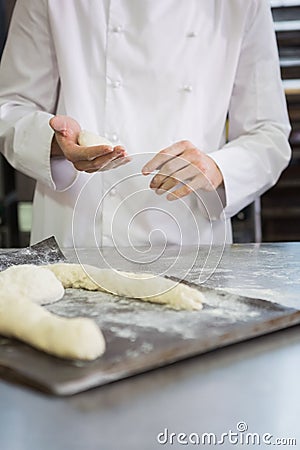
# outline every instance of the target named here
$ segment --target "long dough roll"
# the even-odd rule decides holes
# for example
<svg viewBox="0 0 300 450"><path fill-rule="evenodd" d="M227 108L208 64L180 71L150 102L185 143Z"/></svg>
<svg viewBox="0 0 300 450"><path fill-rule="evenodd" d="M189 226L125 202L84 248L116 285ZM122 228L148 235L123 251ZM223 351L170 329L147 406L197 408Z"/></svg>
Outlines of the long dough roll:
<svg viewBox="0 0 300 450"><path fill-rule="evenodd" d="M133 273L118 271L111 269L100 269L95 266L75 264L60 263L46 266L52 271L61 282L65 288L81 288L96 291L105 291L117 295L138 299L155 303L164 304L170 308L177 310L201 310L204 299L203 294L198 290L190 287L182 283L179 283L163 277L145 273Z"/></svg>
<svg viewBox="0 0 300 450"><path fill-rule="evenodd" d="M27 299L19 297L11 294L9 297L1 299L0 306L0 334L10 337L17 338L31 345L36 348L56 356L69 359L75 359L92 360L103 354L105 350L105 342L102 334L98 327L93 320L86 318L63 318L50 313L44 308Z"/></svg>

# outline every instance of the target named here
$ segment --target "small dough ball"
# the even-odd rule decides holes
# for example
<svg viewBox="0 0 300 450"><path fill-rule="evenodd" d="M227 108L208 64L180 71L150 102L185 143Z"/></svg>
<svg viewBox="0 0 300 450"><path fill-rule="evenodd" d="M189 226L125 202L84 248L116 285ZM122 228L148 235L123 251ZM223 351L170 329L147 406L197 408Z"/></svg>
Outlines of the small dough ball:
<svg viewBox="0 0 300 450"><path fill-rule="evenodd" d="M38 304L46 304L53 303L61 299L64 295L64 288L62 284L50 270L44 267L32 265L18 265L16 266L12 266L0 273L0 296L4 298L13 295L26 298Z"/></svg>
<svg viewBox="0 0 300 450"><path fill-rule="evenodd" d="M80 146L88 146L107 145L113 147L115 146L110 142L110 141L103 137L93 133L85 130L81 130L80 134L79 132L78 142Z"/></svg>

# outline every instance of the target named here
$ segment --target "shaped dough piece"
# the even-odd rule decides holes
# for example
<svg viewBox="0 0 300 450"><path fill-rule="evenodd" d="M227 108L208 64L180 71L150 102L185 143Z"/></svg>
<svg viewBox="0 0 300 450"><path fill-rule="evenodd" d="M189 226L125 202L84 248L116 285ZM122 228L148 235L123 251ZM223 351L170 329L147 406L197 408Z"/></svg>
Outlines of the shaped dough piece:
<svg viewBox="0 0 300 450"><path fill-rule="evenodd" d="M62 283L65 288L81 288L96 291L94 290L105 291L117 295L138 299L155 303L164 304L170 308L177 310L201 310L204 299L203 294L198 290L181 283L176 282L166 278L150 274L140 274L117 271L110 269L100 269L94 266L62 263L47 266L57 277Z"/></svg>
<svg viewBox="0 0 300 450"><path fill-rule="evenodd" d="M10 337L17 338L47 353L60 357L70 359L75 359L92 360L102 355L105 350L105 342L101 332L93 320L86 318L65 318L53 315L45 309L29 300L13 294L0 300L0 334Z"/></svg>
<svg viewBox="0 0 300 450"><path fill-rule="evenodd" d="M78 137L78 141L79 145L84 146L90 146L105 145L109 146L114 147L114 146L110 141L103 137L93 133L85 130L81 130Z"/></svg>
<svg viewBox="0 0 300 450"><path fill-rule="evenodd" d="M24 297L29 299L38 304L47 304L55 302L61 299L64 294L64 289L62 284L53 273L42 266L28 265L18 265L16 266L12 266L0 273L0 289L1 295L9 296L12 292L13 293L20 297Z"/></svg>
<svg viewBox="0 0 300 450"><path fill-rule="evenodd" d="M63 296L64 290L62 285L52 272L43 267L26 265L24 266L14 266L0 273L0 334L10 337L15 337L39 349L56 356L64 358L92 360L103 354L105 350L105 342L101 332L93 320L86 318L66 318L57 316L49 312L37 303L47 303L57 300Z"/></svg>

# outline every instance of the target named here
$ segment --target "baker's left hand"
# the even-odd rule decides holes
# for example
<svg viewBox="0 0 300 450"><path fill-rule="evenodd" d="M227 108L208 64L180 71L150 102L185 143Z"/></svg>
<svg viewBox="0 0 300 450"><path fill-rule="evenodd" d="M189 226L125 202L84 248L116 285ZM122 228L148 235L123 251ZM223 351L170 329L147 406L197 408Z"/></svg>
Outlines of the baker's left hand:
<svg viewBox="0 0 300 450"><path fill-rule="evenodd" d="M159 171L152 179L149 186L159 195L169 192L166 199L170 200L175 200L186 196L192 192L201 189L208 191L212 191L218 188L223 182L223 177L220 170L212 158L200 150L189 141L186 140L175 143L156 154L142 169L142 174L147 175L158 169ZM170 191L180 183L184 184L171 192Z"/></svg>

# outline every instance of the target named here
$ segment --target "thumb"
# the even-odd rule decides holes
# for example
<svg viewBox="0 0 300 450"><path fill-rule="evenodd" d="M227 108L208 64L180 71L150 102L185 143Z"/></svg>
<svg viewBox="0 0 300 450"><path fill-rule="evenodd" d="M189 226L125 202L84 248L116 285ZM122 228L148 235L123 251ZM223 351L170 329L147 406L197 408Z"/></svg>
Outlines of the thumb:
<svg viewBox="0 0 300 450"><path fill-rule="evenodd" d="M72 118L68 116L61 115L57 115L50 119L49 123L51 127L55 132L64 137L74 137L74 135L78 135L81 129L81 128L78 122Z"/></svg>

